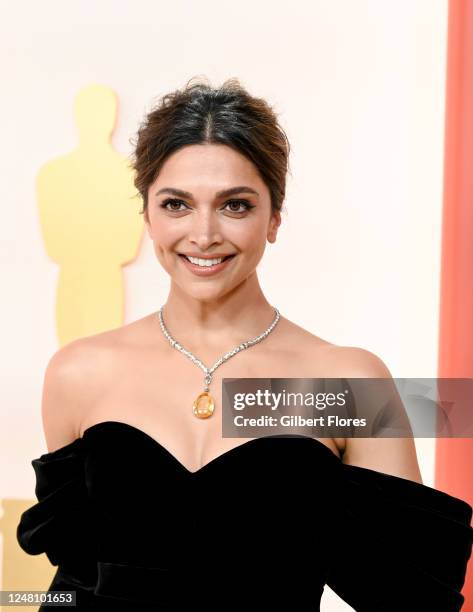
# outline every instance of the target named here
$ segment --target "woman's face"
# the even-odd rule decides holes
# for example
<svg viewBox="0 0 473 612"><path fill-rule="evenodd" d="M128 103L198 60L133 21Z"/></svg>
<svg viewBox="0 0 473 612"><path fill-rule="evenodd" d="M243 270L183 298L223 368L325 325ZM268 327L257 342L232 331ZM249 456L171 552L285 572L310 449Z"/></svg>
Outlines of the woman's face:
<svg viewBox="0 0 473 612"><path fill-rule="evenodd" d="M229 292L253 274L264 252L267 240L274 243L281 218L279 213L272 214L269 190L261 178L254 164L241 154L226 145L213 144L187 146L175 152L165 161L157 178L148 191L148 210L144 216L148 232L153 242L156 256L173 281L186 293L198 299L214 299ZM202 267L185 259L184 255L207 259L232 255L230 259L214 267Z"/></svg>

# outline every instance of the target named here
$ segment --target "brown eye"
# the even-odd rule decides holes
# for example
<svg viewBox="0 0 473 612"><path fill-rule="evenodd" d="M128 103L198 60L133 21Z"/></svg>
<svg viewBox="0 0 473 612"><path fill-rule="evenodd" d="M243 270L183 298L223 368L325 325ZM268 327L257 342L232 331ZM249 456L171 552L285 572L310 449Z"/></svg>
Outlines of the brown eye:
<svg viewBox="0 0 473 612"><path fill-rule="evenodd" d="M236 213L242 213L254 207L254 206L250 204L247 200L230 200L224 205L227 206L234 206L237 208L242 206L245 208L242 210L235 210L235 208L229 208L230 211Z"/></svg>
<svg viewBox="0 0 473 612"><path fill-rule="evenodd" d="M171 207L173 208L168 208L168 204L173 205L177 204L178 205L183 204L185 203L181 200L175 199L167 199L161 204L161 208L163 208L172 212L179 212L184 209L177 208Z"/></svg>

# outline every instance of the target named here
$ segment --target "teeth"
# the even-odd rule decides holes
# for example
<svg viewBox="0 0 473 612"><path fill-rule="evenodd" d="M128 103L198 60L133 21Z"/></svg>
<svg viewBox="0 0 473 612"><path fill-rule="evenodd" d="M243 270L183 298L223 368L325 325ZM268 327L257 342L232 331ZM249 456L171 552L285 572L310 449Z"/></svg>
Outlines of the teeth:
<svg viewBox="0 0 473 612"><path fill-rule="evenodd" d="M208 267L212 265L215 265L222 262L224 258L208 259L203 259L191 257L187 257L187 259L193 263L203 267Z"/></svg>

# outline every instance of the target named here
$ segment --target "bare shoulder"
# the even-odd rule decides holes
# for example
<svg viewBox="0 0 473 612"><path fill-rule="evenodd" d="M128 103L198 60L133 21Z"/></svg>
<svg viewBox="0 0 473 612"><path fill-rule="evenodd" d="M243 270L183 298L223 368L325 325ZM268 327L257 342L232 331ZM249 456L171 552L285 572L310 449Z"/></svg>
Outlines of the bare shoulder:
<svg viewBox="0 0 473 612"><path fill-rule="evenodd" d="M415 442L412 437L400 438L356 438L350 437L344 439L343 463L366 468L414 481L422 484L422 479L418 463ZM354 378L392 378L391 372L385 362L378 356L369 350L359 347L330 345L326 350L328 365L333 372L333 377ZM402 418L407 419L407 414L402 406Z"/></svg>
<svg viewBox="0 0 473 612"><path fill-rule="evenodd" d="M45 370L42 399L42 416L44 432L48 449L51 452L79 438L83 420L93 408L106 389L115 382L118 365L126 360L133 348L142 347L151 341L150 327L153 314L113 329L71 341L55 352L50 359Z"/></svg>
<svg viewBox="0 0 473 612"><path fill-rule="evenodd" d="M117 329L73 340L57 350L48 361L44 374L41 406L43 427L49 453L79 438L80 424L84 413L98 395L106 382L106 374L111 372L110 364L113 357L112 347L120 335Z"/></svg>
<svg viewBox="0 0 473 612"><path fill-rule="evenodd" d="M314 362L323 364L323 374L327 377L375 377L380 378L391 377L389 370L381 358L364 348L353 346L341 346L316 335L284 318L284 332L281 336L283 342L287 345L297 347L295 350L303 352L305 356L310 357Z"/></svg>
<svg viewBox="0 0 473 612"><path fill-rule="evenodd" d="M280 338L276 345L279 351L283 347L300 355L301 351L306 356L312 355L315 356L318 351L335 345L328 341L310 332L306 329L298 325L285 317L282 316L279 324L278 334L275 334L275 338Z"/></svg>
<svg viewBox="0 0 473 612"><path fill-rule="evenodd" d="M326 355L327 363L334 372L333 377L362 378L391 378L391 374L386 364L379 356L368 350L360 347L352 346L342 346L331 344L326 347Z"/></svg>

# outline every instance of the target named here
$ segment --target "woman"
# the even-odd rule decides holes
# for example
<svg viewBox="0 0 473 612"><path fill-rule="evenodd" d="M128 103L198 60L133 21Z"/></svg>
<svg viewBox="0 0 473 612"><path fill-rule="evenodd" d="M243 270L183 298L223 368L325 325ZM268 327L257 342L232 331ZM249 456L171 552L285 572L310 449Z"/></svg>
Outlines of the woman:
<svg viewBox="0 0 473 612"><path fill-rule="evenodd" d="M209 610L263 609L316 610L326 583L356 610L460 610L463 600L461 590L471 549L471 505L422 484L413 439L320 438L276 435L245 440L222 437L222 377L257 378L391 377L383 361L368 351L354 347L339 347L310 333L280 315L262 293L256 270L267 244L276 242L285 192L289 144L272 108L263 100L253 97L232 79L218 89L197 82L164 97L139 129L134 159L135 184L142 197L144 218L157 258L171 278L170 292L162 309L126 326L69 343L52 357L46 371L43 394L43 420L49 452L32 462L37 478L38 503L23 513L18 528L19 545L29 554L45 553L58 569L49 591L76 590L78 610L188 610L190 605Z"/></svg>

